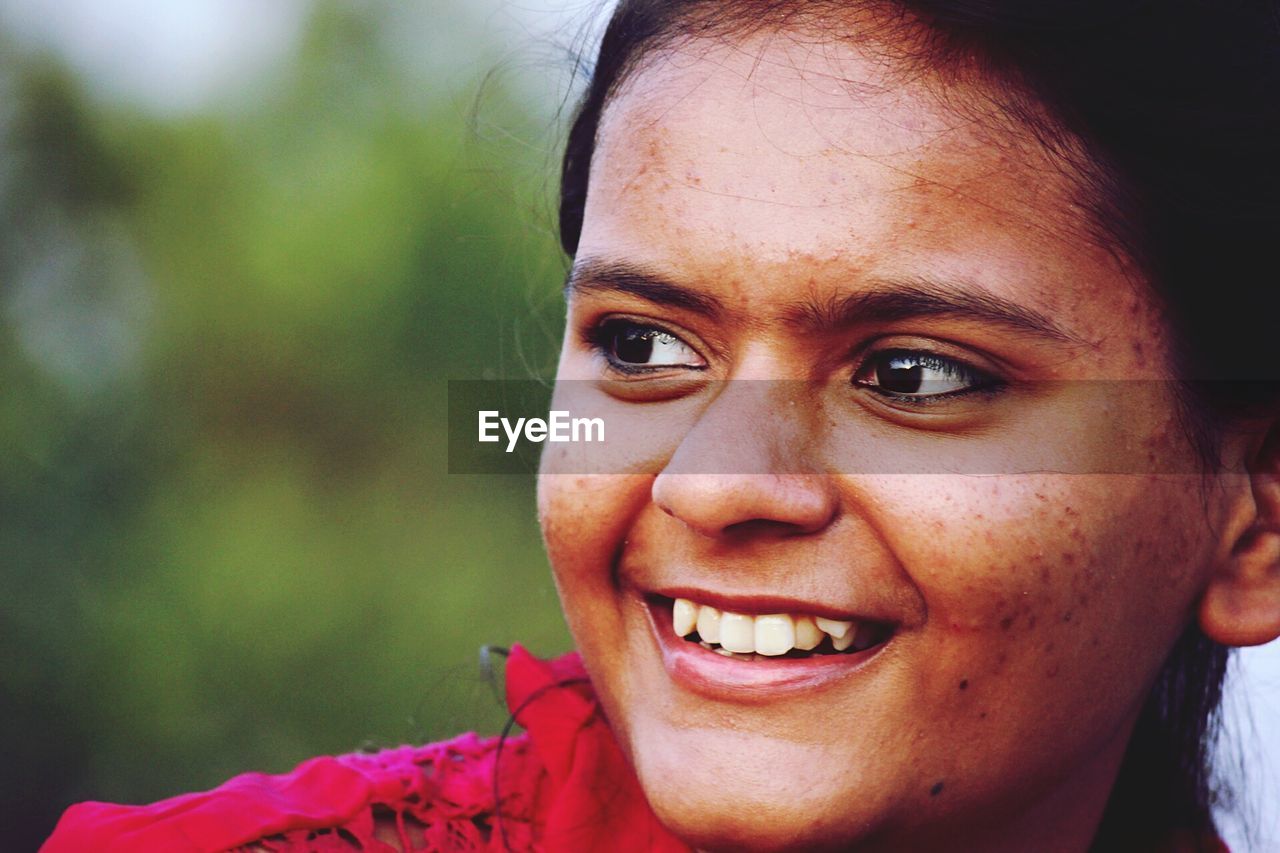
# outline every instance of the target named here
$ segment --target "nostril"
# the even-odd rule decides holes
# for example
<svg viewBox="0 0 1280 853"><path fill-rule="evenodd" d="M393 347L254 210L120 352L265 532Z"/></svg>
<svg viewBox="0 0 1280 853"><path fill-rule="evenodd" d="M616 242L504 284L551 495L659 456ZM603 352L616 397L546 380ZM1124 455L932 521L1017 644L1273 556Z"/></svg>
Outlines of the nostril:
<svg viewBox="0 0 1280 853"><path fill-rule="evenodd" d="M728 538L738 539L757 538L785 538L805 535L815 531L805 526L794 523L761 518L747 520L729 525L723 529L723 534Z"/></svg>

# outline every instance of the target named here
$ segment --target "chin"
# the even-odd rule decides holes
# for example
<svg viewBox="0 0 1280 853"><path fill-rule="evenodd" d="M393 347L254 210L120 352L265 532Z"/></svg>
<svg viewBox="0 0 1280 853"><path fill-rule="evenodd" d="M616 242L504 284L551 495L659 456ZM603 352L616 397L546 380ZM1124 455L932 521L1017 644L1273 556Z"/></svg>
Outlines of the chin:
<svg viewBox="0 0 1280 853"><path fill-rule="evenodd" d="M775 851L847 851L858 839L815 822L809 809L789 801L744 799L722 796L690 796L682 790L672 790L651 796L651 803L659 820L698 851L751 851L755 853L771 853Z"/></svg>
<svg viewBox="0 0 1280 853"><path fill-rule="evenodd" d="M849 802L850 776L830 771L831 764L818 760L828 752L817 746L789 743L721 730L712 736L704 729L667 728L659 741L642 736L634 745L633 759L650 804L663 824L698 850L715 851L847 850L872 828L871 814L858 815Z"/></svg>

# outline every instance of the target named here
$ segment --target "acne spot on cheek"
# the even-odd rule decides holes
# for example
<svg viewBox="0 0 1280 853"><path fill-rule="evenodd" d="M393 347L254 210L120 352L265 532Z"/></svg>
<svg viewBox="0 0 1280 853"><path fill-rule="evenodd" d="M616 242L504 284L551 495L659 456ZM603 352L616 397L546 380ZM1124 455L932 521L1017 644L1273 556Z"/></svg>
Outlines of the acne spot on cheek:
<svg viewBox="0 0 1280 853"><path fill-rule="evenodd" d="M935 783L930 790L930 795L934 797L938 796L943 791L944 787L944 783L941 781Z"/></svg>
<svg viewBox="0 0 1280 853"><path fill-rule="evenodd" d="M1000 626L1002 631L1008 631L1011 627L1013 623L1014 619L1012 616L1007 616L1000 621Z"/></svg>
<svg viewBox="0 0 1280 853"><path fill-rule="evenodd" d="M967 679L962 679L959 684L959 688L962 692L968 688L969 683Z"/></svg>

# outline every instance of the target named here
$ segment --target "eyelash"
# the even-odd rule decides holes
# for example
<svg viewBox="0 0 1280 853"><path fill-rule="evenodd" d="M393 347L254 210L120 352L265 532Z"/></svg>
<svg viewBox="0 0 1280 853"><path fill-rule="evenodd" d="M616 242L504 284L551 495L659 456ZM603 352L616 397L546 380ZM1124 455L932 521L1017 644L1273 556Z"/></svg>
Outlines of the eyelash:
<svg viewBox="0 0 1280 853"><path fill-rule="evenodd" d="M922 350L898 347L869 352L861 361L850 382L884 398L911 405L927 405L976 393L996 393L1004 388L1006 382L961 360ZM706 364L675 364L645 365L624 361L618 357L617 348L621 335L628 335L628 342L661 340L664 344L681 346L698 358L696 351L679 336L660 326L619 318L609 318L589 329L586 338L589 345L607 361L610 369L625 375L642 375L676 367L693 370L705 370ZM913 366L890 368L916 372L898 378L919 383L946 381L922 379L920 375L927 369L964 382L966 387L929 394L904 393L887 389L879 370L895 362Z"/></svg>
<svg viewBox="0 0 1280 853"><path fill-rule="evenodd" d="M620 336L626 334L630 335L628 342L633 343L640 340L647 340L651 346L655 339L667 345L674 344L684 348L701 361L695 349L679 336L659 326L618 318L610 318L599 323L588 331L587 342L597 352L605 358L612 370L628 375L646 374L677 367L695 370L705 370L706 364L675 364L643 365L621 360L616 351Z"/></svg>
<svg viewBox="0 0 1280 853"><path fill-rule="evenodd" d="M899 402L917 405L927 405L977 393L998 393L1007 384L996 377L961 360L926 351L906 348L891 348L872 352L861 362L851 381L880 396ZM885 366L890 369L910 372L899 378L918 384L945 383L951 380L964 383L964 387L927 394L907 393L888 389L880 372ZM925 379L922 375L926 370L944 374L944 379ZM910 364L910 368L895 365ZM873 374L876 382L870 381Z"/></svg>

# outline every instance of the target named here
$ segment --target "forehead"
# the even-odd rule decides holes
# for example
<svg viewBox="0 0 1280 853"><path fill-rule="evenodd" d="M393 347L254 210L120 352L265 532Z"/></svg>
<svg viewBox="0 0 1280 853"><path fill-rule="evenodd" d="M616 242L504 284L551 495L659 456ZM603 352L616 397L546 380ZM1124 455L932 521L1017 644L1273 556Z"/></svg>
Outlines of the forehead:
<svg viewBox="0 0 1280 853"><path fill-rule="evenodd" d="M701 270L715 276L751 276L763 284L770 268L792 277L796 260L849 273L909 274L921 265L995 290L1008 281L1032 288L1050 306L1081 296L1083 287L1061 287L1063 274L1084 264L1114 266L1115 258L1086 238L1088 218L1076 200L1076 186L1028 130L1002 118L981 86L930 79L893 62L889 52L834 39L818 41L783 32L767 32L736 43L695 38L648 56L620 90L603 115L593 165L580 253L623 251L649 262L721 267Z"/></svg>

